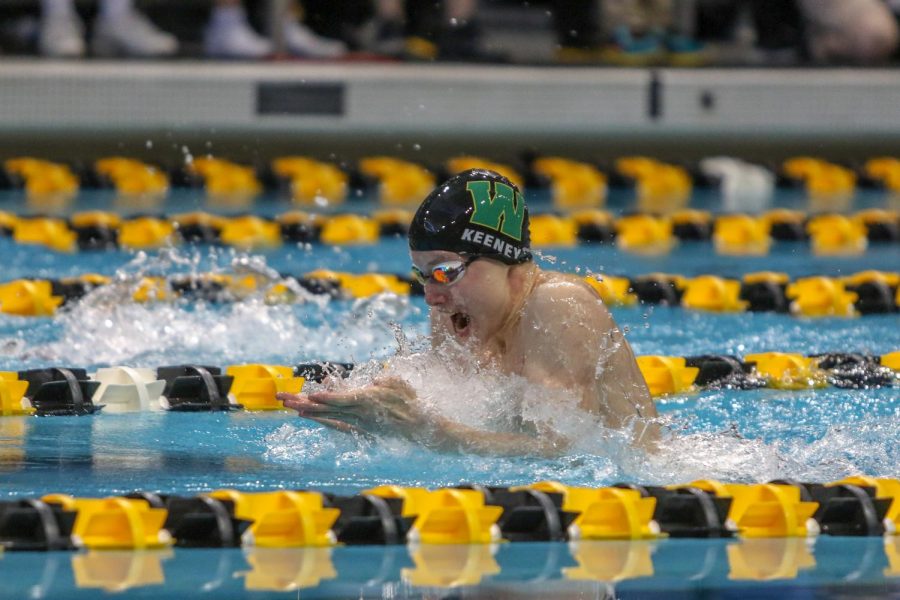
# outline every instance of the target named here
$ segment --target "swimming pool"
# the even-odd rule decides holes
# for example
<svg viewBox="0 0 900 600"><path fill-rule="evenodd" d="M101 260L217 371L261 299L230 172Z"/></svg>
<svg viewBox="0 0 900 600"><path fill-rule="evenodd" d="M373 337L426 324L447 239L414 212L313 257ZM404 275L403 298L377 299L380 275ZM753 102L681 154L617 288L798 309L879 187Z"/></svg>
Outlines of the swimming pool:
<svg viewBox="0 0 900 600"><path fill-rule="evenodd" d="M50 418L6 417L0 420L0 498L38 497L53 491L91 498L143 490L187 495L230 487L246 490L305 489L350 495L383 483L434 488L467 484L511 486L549 479L592 488L624 481L661 485L706 478L750 482L773 480L832 481L852 474L895 477L900 456L900 401L895 387L851 390L832 388L798 390L713 390L659 399L658 406L677 434L664 457L648 459L603 439L589 440L561 459L542 460L438 454L395 440L370 441L332 432L283 413L139 413ZM179 549L135 556L98 553L25 555L8 553L0 558L0 573L18 573L14 583L2 576L0 588L12 595L71 596L100 588L128 587L130 594L154 596L163 580L166 594L183 596L298 588L308 597L401 597L547 593L589 597L711 593L725 596L858 593L897 593L898 538L820 538L813 544L802 540L674 540L567 544L506 544L492 550L467 547L450 549L350 547L293 550L267 556L265 549L221 551ZM420 297L380 297L273 305L256 296L238 302L110 303L108 296L90 295L50 319L0 315L0 371L64 365L92 369L115 365L147 367L187 363L222 366L246 363L292 364L321 360L376 364L398 351L397 323L414 348L425 331L425 304ZM640 305L613 309L637 355L748 354L773 350L810 354L839 351L881 355L900 349L900 317L895 313L848 319L806 319L775 313L705 313L673 307ZM230 271L236 267L299 274L322 268L354 272L407 273L409 264L404 239L384 239L374 246L333 247L297 243L250 254L219 246L183 246L171 251L140 253L113 251L62 254L0 238L6 280L22 277L56 278L87 273L140 275ZM863 255L819 258L802 243L776 243L766 257L720 256L703 243L684 243L665 256L640 256L603 244L541 250L542 267L633 275L663 271L690 276L711 273L732 277L773 268L792 276L849 274L871 268L896 270L900 260L898 245L872 245ZM471 399L504 381L483 380L460 387L452 398L462 411L478 411ZM88 577L91 572L146 574L147 581L127 585ZM196 192L171 196L163 209L206 208ZM82 192L77 208L108 206L109 194ZM275 215L289 207L275 199L251 206L257 214ZM881 196L862 194L856 207L879 206ZM1 209L16 209L16 192L8 192ZM786 191L779 205L796 206L796 196ZM715 198L697 199L714 209ZM765 578L776 582L746 587Z"/></svg>

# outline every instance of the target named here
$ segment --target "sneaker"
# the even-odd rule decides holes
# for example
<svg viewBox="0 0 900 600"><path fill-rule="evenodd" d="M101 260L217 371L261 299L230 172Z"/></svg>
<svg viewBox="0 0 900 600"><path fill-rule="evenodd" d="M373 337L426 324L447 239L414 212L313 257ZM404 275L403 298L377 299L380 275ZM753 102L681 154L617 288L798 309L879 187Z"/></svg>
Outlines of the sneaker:
<svg viewBox="0 0 900 600"><path fill-rule="evenodd" d="M601 59L605 62L622 66L630 66L634 67L655 65L660 63L664 55L664 47L660 36L652 32L636 36L625 26L620 26L614 32L612 38L612 44L601 52Z"/></svg>
<svg viewBox="0 0 900 600"><path fill-rule="evenodd" d="M362 25L356 36L356 41L361 51L389 57L402 57L406 48L405 26L398 21L375 18Z"/></svg>
<svg viewBox="0 0 900 600"><path fill-rule="evenodd" d="M236 59L259 59L270 55L274 52L271 42L254 31L247 21L245 15L240 18L218 19L214 16L204 33L204 50L209 57Z"/></svg>
<svg viewBox="0 0 900 600"><path fill-rule="evenodd" d="M178 41L173 35L160 31L146 16L132 9L117 17L98 17L94 24L94 31L92 39L92 52L99 56L116 56L121 55L137 57L150 57L171 56L178 51Z"/></svg>
<svg viewBox="0 0 900 600"><path fill-rule="evenodd" d="M42 16L38 38L38 49L43 56L67 58L78 57L85 55L84 26L77 14L73 11L70 12L56 12Z"/></svg>
<svg viewBox="0 0 900 600"><path fill-rule="evenodd" d="M292 54L296 56L311 58L332 59L344 56L347 52L346 44L338 40L326 38L318 35L305 25L295 20L285 21L283 32L286 49Z"/></svg>

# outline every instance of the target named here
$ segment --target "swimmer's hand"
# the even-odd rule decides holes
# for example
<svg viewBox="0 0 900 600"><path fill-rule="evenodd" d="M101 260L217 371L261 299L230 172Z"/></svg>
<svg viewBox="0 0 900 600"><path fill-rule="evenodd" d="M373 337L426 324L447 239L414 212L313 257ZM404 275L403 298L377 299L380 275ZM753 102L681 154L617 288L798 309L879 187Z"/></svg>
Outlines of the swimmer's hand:
<svg viewBox="0 0 900 600"><path fill-rule="evenodd" d="M429 416L420 408L416 394L412 387L402 379L391 377L376 380L370 385L350 390L316 392L309 394L278 393L277 397L286 407L297 411L300 416L341 431L365 434L387 434L400 436L412 441L427 442L422 436L433 429Z"/></svg>
<svg viewBox="0 0 900 600"><path fill-rule="evenodd" d="M298 394L280 393L276 396L288 408L296 410L300 416L343 432L361 434L382 434L398 436L439 451L462 452L496 456L528 456L553 457L564 453L570 445L569 440L551 431L540 431L536 436L519 433L489 432L473 428L424 411L419 405L415 391L409 384L398 378L377 379L373 384L352 390Z"/></svg>

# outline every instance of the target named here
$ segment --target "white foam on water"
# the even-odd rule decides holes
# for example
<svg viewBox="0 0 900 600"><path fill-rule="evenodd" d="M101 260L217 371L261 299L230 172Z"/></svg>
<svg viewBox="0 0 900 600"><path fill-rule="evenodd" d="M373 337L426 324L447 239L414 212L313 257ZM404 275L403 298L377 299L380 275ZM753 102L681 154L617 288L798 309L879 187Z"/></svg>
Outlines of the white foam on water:
<svg viewBox="0 0 900 600"><path fill-rule="evenodd" d="M427 409L458 422L483 430L510 431L548 427L574 441L564 455L549 459L526 457L498 457L433 452L413 443L388 437L360 438L311 426L319 433L308 446L304 424L285 426L295 431L288 447L282 447L285 438L268 438L269 455L299 465L329 462L332 455L339 457L341 468L364 474L375 483L388 481L435 486L474 482L497 485L510 485L550 479L577 485L607 485L621 480L660 485L708 479L737 482L763 482L775 479L828 481L859 473L892 477L900 451L900 416L864 416L850 427L834 426L821 433L821 422L796 423L794 438L770 442L742 435L736 428L723 431L695 431L689 413L659 417L663 432L656 449L650 452L632 446L630 432L605 428L595 416L578 409L577 399L561 390L547 390L527 383L523 378L479 369L470 362L457 363L444 355L425 351L395 357L384 370L377 361L363 366L349 379L336 383L343 388L364 385L387 373L407 380L416 390ZM730 395L750 392L721 391L712 396L727 406ZM356 443L359 452L348 452L342 444ZM811 400L834 401L820 395ZM763 418L778 418L777 412Z"/></svg>
<svg viewBox="0 0 900 600"><path fill-rule="evenodd" d="M29 363L93 366L116 365L155 366L180 363L231 364L242 362L270 362L285 364L307 360L362 360L391 353L395 346L392 323L403 319L415 311L407 298L389 295L374 296L349 303L332 301L327 295L312 295L291 280L282 278L259 257L236 256L220 271L242 275L252 274L262 282L257 292L224 303L178 299L171 301L135 302L132 298L143 277L198 273L201 256L170 250L151 257L142 253L116 274L111 283L97 288L60 311L54 319L58 332L52 341L35 345L15 339L4 345L4 352L11 360ZM276 284L289 286L297 301L291 304L270 304L266 298L267 289Z"/></svg>

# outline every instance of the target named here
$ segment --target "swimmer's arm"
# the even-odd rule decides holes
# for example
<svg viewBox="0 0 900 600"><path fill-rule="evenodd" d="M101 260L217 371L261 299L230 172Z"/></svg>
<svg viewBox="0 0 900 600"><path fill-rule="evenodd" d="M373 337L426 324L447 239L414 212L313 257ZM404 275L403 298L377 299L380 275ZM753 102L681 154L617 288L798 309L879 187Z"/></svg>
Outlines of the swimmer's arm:
<svg viewBox="0 0 900 600"><path fill-rule="evenodd" d="M569 441L551 432L544 432L538 437L520 433L507 433L484 431L442 418L435 419L435 426L438 433L430 446L438 450L452 452L466 452L494 456L535 456L551 458L563 454L569 446Z"/></svg>
<svg viewBox="0 0 900 600"><path fill-rule="evenodd" d="M470 452L487 455L516 456L528 455L553 456L560 454L567 448L567 441L551 432L543 432L537 436L518 433L489 432L470 427L422 410L415 391L404 381L397 378L385 378L367 386L351 390L314 392L310 394L277 393L277 398L283 402L286 408L297 410L300 416L338 430L363 434L388 433L400 436L436 450L456 452Z"/></svg>

